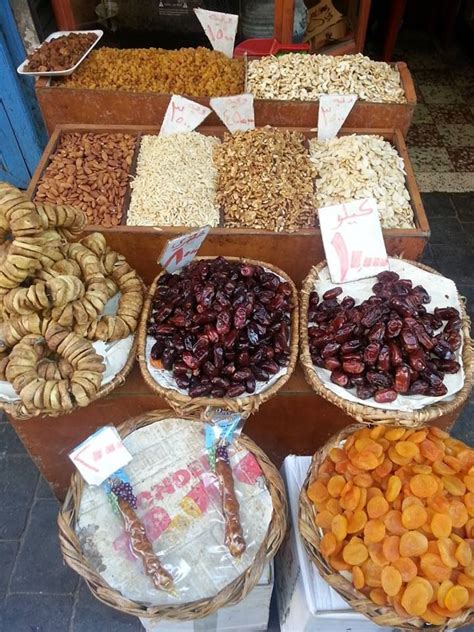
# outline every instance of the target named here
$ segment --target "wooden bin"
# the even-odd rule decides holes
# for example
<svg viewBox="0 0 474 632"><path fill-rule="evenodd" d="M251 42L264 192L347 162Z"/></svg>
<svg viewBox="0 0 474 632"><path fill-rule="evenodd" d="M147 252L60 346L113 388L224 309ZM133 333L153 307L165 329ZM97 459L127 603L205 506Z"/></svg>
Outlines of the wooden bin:
<svg viewBox="0 0 474 632"><path fill-rule="evenodd" d="M124 125L160 125L169 103L170 95L154 93L77 88L65 88L52 85L49 78L39 78L36 83L36 92L46 126L50 135L58 124L87 124L106 125L112 122ZM407 66L403 61L395 64L399 71L406 98L408 103L373 103L357 100L344 124L343 128L376 128L399 129L405 138L410 126L416 104L416 95L412 78ZM256 99L254 105L256 125L292 126L296 120L302 126L311 128L317 125L319 101L264 100ZM206 126L223 125L213 111L205 121ZM190 97L195 101L209 107L209 98Z"/></svg>
<svg viewBox="0 0 474 632"><path fill-rule="evenodd" d="M241 228L226 228L220 227L211 229L199 254L205 256L225 255L238 256L265 261L283 269L299 287L310 267L325 258L320 229L316 228L303 229L293 233ZM88 231L98 230L106 234L108 243L113 249L123 254L146 283L151 283L157 271L154 264L167 240L191 229L187 227L140 227L121 225L109 229L99 226L89 226ZM388 255L402 255L409 260L419 260L430 235L428 224L403 137L400 131L389 129L347 129L343 133L379 134L393 143L404 160L407 174L407 184L414 213L416 227L412 229L386 229L383 232ZM142 134L157 134L159 127L124 126L63 125L56 128L35 171L28 190L30 197L34 196L40 178L56 148L62 134L75 131L120 132L135 134L139 141ZM198 130L205 134L223 135L224 129L206 127ZM123 222L125 222L130 196L130 189L125 196ZM306 128L291 128L303 132L309 139L316 133ZM131 167L131 175L134 176L139 143Z"/></svg>

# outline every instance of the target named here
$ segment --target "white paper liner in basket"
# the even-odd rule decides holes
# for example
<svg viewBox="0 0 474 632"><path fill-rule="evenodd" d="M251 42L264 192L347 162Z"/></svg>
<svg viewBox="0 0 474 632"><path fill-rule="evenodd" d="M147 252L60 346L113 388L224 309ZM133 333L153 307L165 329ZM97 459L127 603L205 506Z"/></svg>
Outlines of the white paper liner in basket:
<svg viewBox="0 0 474 632"><path fill-rule="evenodd" d="M105 366L105 370L102 376L101 388L111 382L124 367L130 354L134 339L135 334L120 340L109 342L97 341L93 342L93 346L97 354L103 358ZM16 392L10 382L0 380L0 400L4 402L12 403L20 400ZM121 293L119 292L107 302L104 308L104 315L116 315L118 307L118 303Z"/></svg>
<svg viewBox="0 0 474 632"><path fill-rule="evenodd" d="M85 485L81 500L76 530L84 554L90 563L109 585L128 599L149 605L164 605L184 603L212 597L244 572L252 563L266 535L272 515L272 501L261 470L253 455L246 451L229 449L237 497L240 505L240 516L247 548L240 560L232 557L224 543L224 522L218 480L210 469L204 443L204 424L172 417L132 432L123 441L134 458L124 469L129 477L138 501L137 513L144 524L155 552L173 576L177 597L156 589L150 578L145 575L141 560L134 557L130 549L121 517L115 513L102 488Z"/></svg>
<svg viewBox="0 0 474 632"><path fill-rule="evenodd" d="M352 390L348 390L333 383L330 379L330 370L318 367L314 367L315 372L326 387L340 397L367 406L388 410L408 411L421 409L428 405L451 399L464 385L465 376L462 361L462 346L456 351L455 358L461 365L461 369L455 374L446 374L444 380L447 390L446 395L439 397L432 397L420 395L412 395L408 396L400 395L392 402L378 404L373 398L366 400L359 399ZM445 307L452 306L460 311L460 303L456 286L452 280L431 273L398 259L389 258L389 264L390 270L399 274L401 278L408 278L413 282L413 286L423 285L431 297L431 301L425 306L431 314L436 307ZM373 295L372 287L377 281L376 277L371 277L342 284L343 293L337 298L341 299L346 296L352 296L356 301L356 305ZM326 266L319 274L319 278L315 283L314 288L320 296L328 289L335 287L335 283L331 281L328 268Z"/></svg>

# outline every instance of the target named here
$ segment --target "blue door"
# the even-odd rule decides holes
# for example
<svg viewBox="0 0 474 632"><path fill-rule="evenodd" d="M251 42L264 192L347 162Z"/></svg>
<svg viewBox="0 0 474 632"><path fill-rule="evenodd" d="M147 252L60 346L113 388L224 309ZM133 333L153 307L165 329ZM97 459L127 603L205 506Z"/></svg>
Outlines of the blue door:
<svg viewBox="0 0 474 632"><path fill-rule="evenodd" d="M16 73L16 68L26 56L24 48L18 33L8 0L0 0L0 180L5 180L21 188L26 188L41 155L46 139L39 113L33 87L32 79L21 77Z"/></svg>

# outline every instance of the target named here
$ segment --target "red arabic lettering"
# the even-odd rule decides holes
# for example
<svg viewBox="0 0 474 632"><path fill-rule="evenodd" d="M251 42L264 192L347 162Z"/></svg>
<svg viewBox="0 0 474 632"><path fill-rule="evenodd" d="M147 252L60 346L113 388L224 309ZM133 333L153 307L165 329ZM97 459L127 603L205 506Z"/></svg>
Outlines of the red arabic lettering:
<svg viewBox="0 0 474 632"><path fill-rule="evenodd" d="M331 244L334 248L339 261L340 267L340 277L342 283L345 279L349 269L349 257L347 247L344 239L340 232L336 232L331 240Z"/></svg>

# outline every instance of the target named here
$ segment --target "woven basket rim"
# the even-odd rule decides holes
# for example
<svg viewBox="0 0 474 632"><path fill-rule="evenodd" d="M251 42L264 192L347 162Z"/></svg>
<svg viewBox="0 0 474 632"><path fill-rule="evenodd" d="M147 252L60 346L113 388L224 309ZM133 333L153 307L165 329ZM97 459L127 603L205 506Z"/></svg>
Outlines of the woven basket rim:
<svg viewBox="0 0 474 632"><path fill-rule="evenodd" d="M134 364L138 345L138 334L136 330L133 334L133 342L124 365L111 381L101 387L93 397L89 401L87 405L100 399L106 396L118 387L124 383ZM77 405L66 411L62 410L45 412L44 409L37 409L34 414L30 414L26 415L21 412L22 404L21 399L14 402L0 402L0 410L2 410L8 415L18 420L24 420L42 416L43 417L56 417L66 415L83 408Z"/></svg>
<svg viewBox="0 0 474 632"><path fill-rule="evenodd" d="M265 566L275 555L284 539L287 528L287 502L284 484L277 469L262 450L247 435L241 434L236 443L253 454L262 470L272 499L273 509L271 520L266 534L252 564L238 577L220 591L214 597L183 604L160 606L150 606L125 598L116 590L110 587L91 566L83 554L75 530L75 526L85 481L77 471L72 475L69 489L58 516L60 546L65 562L82 577L95 597L112 608L131 615L148 618L162 618L172 620L187 620L205 617L223 607L234 605L242 600L254 587L258 582ZM172 418L181 418L193 423L204 423L203 420L190 416L180 416L171 408L152 411L128 420L119 426L118 430L122 438L141 428L153 423Z"/></svg>
<svg viewBox="0 0 474 632"><path fill-rule="evenodd" d="M248 395L244 397L226 398L199 397L194 399L173 389L163 387L156 382L148 369L146 355L147 323L153 297L158 281L167 271L162 270L155 278L147 294L138 331L138 359L141 372L145 383L174 409L181 414L192 414L205 409L209 406L221 408L235 412L240 412L247 416L257 411L261 404L268 400L282 388L290 378L296 366L298 358L299 336L299 307L298 294L295 284L286 272L268 263L244 257L225 256L226 261L241 262L261 266L282 277L291 286L294 306L291 312L290 337L290 358L286 373L282 375L270 386L259 394ZM217 256L195 257L195 260L210 260L217 259Z"/></svg>
<svg viewBox="0 0 474 632"><path fill-rule="evenodd" d="M412 426L428 423L443 415L450 414L466 402L472 389L474 376L474 351L473 344L470 334L470 321L464 305L464 300L458 292L461 311L461 328L463 336L463 343L462 360L465 377L463 386L451 399L433 403L421 409L411 411L389 410L374 407L350 401L338 395L332 391L323 383L315 372L309 349L308 330L308 315L309 295L320 272L326 267L326 259L312 268L303 283L300 301L300 360L306 380L315 392L340 408L359 423L400 423ZM401 261L416 266L423 270L439 276L444 276L432 268L421 263L397 257Z"/></svg>
<svg viewBox="0 0 474 632"><path fill-rule="evenodd" d="M443 632L448 629L456 629L474 621L474 608L470 608L456 618L449 619L444 625L430 625L426 629L427 623L419 617L401 618L392 606L380 606L376 604L353 586L352 582L330 566L320 551L320 543L322 535L322 530L314 524L314 507L307 494L308 487L315 479L320 465L331 449L338 446L350 435L357 430L367 428L366 424L355 423L345 427L331 437L324 446L317 451L313 456L299 495L299 513L298 526L305 549L310 559L316 566L320 575L352 608L365 616L375 624L399 629L410 630L428 629L432 632ZM403 424L394 423L390 425L406 428Z"/></svg>

